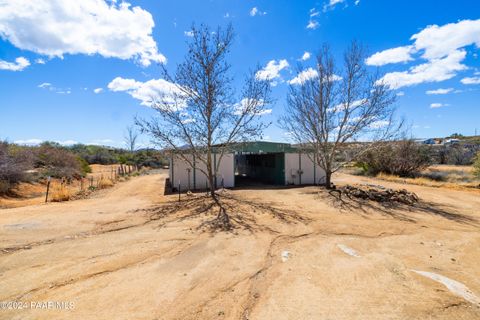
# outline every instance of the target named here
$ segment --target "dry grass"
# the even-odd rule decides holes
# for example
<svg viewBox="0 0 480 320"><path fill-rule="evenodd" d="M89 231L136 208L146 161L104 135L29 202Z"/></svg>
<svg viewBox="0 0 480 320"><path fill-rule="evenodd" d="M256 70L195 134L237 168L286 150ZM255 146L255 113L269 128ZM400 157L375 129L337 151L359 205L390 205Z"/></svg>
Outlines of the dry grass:
<svg viewBox="0 0 480 320"><path fill-rule="evenodd" d="M104 189L112 187L114 184L114 183L110 178L106 178L102 176L98 182L98 189Z"/></svg>
<svg viewBox="0 0 480 320"><path fill-rule="evenodd" d="M465 179L465 177L460 175L450 174L445 175L445 177L438 178L434 175L429 176L428 173L418 177L412 178L408 178L381 173L376 176L376 177L382 180L393 182L416 185L440 188L438 187L460 190L475 188L478 188L480 182L473 179Z"/></svg>
<svg viewBox="0 0 480 320"><path fill-rule="evenodd" d="M69 188L64 183L60 183L58 184L54 184L51 191L50 201L55 202L69 201L72 198L73 194Z"/></svg>

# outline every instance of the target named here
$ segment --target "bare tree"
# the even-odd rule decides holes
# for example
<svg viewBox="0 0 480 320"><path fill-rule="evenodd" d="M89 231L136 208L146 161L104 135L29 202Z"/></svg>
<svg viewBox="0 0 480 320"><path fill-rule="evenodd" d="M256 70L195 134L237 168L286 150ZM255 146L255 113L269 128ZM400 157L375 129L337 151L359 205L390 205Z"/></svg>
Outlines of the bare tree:
<svg viewBox="0 0 480 320"><path fill-rule="evenodd" d="M394 121L394 109L395 96L389 88L379 80L379 73L369 73L364 64L365 55L363 48L354 41L345 52L342 67L338 68L328 46L324 45L319 52L316 58L316 67L303 70L301 66L295 81L291 81L285 114L280 120L280 124L301 148L313 150L313 159L325 172L325 184L327 188L331 188L331 175L348 162L376 146L375 142L387 140L393 138L400 128L400 124L396 125Z"/></svg>
<svg viewBox="0 0 480 320"><path fill-rule="evenodd" d="M125 144L127 148L130 152L132 152L136 150L137 141L139 134L136 130L134 126L128 126L126 129L126 131L124 137Z"/></svg>
<svg viewBox="0 0 480 320"><path fill-rule="evenodd" d="M177 65L176 72L172 75L162 66L164 79L168 82L168 92L152 100L152 106L157 112L157 117L150 120L135 120L144 132L149 133L160 146L170 149L192 167L194 166L191 155L195 156L195 161L205 165L195 167L206 175L209 185L211 198L219 208L218 216L214 222L224 228L230 228L229 217L222 206L215 191L215 179L223 157L231 148L232 144L261 137L262 132L267 125L259 120L259 116L265 113L266 107L270 102L270 84L268 80L261 80L256 77L256 70L249 73L245 80L243 88L239 94L234 88L234 80L230 74L231 66L226 59L233 43L234 35L231 25L224 29L219 28L213 32L208 26L202 25L198 27L192 25L193 37L188 46L188 52L183 62ZM217 156L216 166L211 158L215 152Z"/></svg>

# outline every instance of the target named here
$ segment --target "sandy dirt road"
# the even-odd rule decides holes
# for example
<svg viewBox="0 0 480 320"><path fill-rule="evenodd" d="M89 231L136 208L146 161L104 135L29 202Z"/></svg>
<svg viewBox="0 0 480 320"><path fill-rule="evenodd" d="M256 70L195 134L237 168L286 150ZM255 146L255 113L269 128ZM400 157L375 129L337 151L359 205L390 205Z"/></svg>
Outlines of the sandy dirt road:
<svg viewBox="0 0 480 320"><path fill-rule="evenodd" d="M348 182L381 184L390 187L405 187L421 196L423 205L418 208L381 208L374 206L338 203L327 194L313 187L287 189L237 190L227 192L245 202L268 204L286 214L283 218L255 208L244 223L251 226L250 230L238 229L230 233L215 233L201 232L195 228L208 217L198 215L188 218L181 214L185 209L166 215L157 215L155 210L141 210L163 205L177 196L162 196L165 173L134 178L85 200L0 210L0 301L15 301L29 304L24 310L0 310L0 319L480 319L480 275L480 193L414 186L406 186L347 175L339 175L335 181L341 184ZM32 309L30 302L74 302L72 310ZM442 283L427 276L432 274L442 276L457 282Z"/></svg>

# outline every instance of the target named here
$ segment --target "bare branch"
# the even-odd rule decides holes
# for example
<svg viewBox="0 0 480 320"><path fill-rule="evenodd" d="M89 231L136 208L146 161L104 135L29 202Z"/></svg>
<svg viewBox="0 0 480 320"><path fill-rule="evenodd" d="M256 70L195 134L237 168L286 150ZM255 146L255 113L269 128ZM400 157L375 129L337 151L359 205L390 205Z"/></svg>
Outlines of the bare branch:
<svg viewBox="0 0 480 320"><path fill-rule="evenodd" d="M316 61L315 76L290 85L286 113L280 120L280 125L290 134L291 138L303 148L314 150L313 160L326 171L326 183L329 188L331 175L349 161L353 160L359 155L376 146L375 142L396 138L400 128L395 121L394 112L395 95L381 82L378 72L371 74L364 64L365 55L364 50L359 44L353 42L345 52L341 69L337 66L328 46L324 44L318 54ZM300 67L298 74L302 71Z"/></svg>
<svg viewBox="0 0 480 320"><path fill-rule="evenodd" d="M176 71L172 76L163 65L162 68L163 78L173 85L171 92L152 100L152 108L157 112L155 117L148 120L136 119L136 124L145 132L149 134L157 144L172 151L184 161L193 167L192 155L196 156L194 160L205 165L196 167L206 175L210 185L212 197L214 197L214 180L224 156L234 143L251 140L260 137L267 125L261 121L261 116L270 110L266 108L270 102L270 82L255 78L256 69L245 78L243 89L239 93L235 90L233 79L230 73L231 66L227 60L234 38L233 28L229 25L226 29L217 28L214 32L208 27L204 25L197 26L193 25L192 30L193 35L183 62L177 65ZM212 154L217 154L216 166L212 160ZM204 166L205 170L199 168Z"/></svg>

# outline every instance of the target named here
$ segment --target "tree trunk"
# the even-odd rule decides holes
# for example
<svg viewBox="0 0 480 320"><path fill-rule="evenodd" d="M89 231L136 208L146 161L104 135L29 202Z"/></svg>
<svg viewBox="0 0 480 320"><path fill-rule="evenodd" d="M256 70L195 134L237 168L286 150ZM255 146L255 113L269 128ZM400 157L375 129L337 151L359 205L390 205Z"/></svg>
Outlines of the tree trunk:
<svg viewBox="0 0 480 320"><path fill-rule="evenodd" d="M210 190L210 194L213 199L216 200L215 190L214 181L214 177L212 173L210 173L208 177L208 181Z"/></svg>
<svg viewBox="0 0 480 320"><path fill-rule="evenodd" d="M325 185L327 189L331 189L332 187L331 181L331 177L332 173L331 172L327 170L325 173Z"/></svg>

